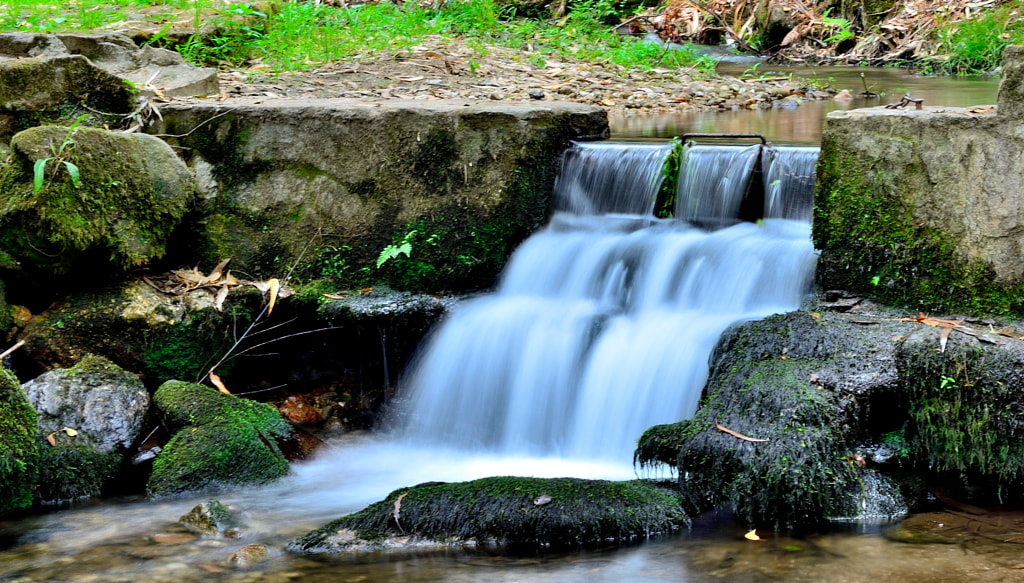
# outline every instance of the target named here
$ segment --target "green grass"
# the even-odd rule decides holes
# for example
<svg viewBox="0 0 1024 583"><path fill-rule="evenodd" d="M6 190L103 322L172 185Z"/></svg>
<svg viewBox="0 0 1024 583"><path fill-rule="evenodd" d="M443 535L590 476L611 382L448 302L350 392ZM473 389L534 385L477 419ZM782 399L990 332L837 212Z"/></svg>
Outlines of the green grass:
<svg viewBox="0 0 1024 583"><path fill-rule="evenodd" d="M117 28L129 14L167 32L171 22L190 32L203 31L178 48L192 63L236 67L262 61L276 72L304 70L335 61L401 56L417 45L440 45L459 38L473 51L469 66L486 57L491 46L520 51L521 62L541 69L549 59L574 59L597 64L613 64L636 70L692 68L697 73L711 74L714 62L688 49L668 51L656 45L615 34L608 23L617 21L620 16L608 0L576 0L566 18L545 20L517 17L511 6L500 10L492 0L451 0L436 11L410 2L402 6L388 2L340 8L296 1L280 3L271 15L260 11L270 9L269 3L219 2L212 0L116 0L112 2L78 0L65 4L15 0L0 7L0 29L7 31L59 32Z"/></svg>
<svg viewBox="0 0 1024 583"><path fill-rule="evenodd" d="M985 12L974 18L957 22L945 23L936 30L936 38L938 42L936 53L946 57L926 62L926 68L934 72L949 74L975 74L991 72L1001 65L1002 50L1008 45L1024 43L1024 19L1018 9L1020 2L1011 2L1001 7Z"/></svg>

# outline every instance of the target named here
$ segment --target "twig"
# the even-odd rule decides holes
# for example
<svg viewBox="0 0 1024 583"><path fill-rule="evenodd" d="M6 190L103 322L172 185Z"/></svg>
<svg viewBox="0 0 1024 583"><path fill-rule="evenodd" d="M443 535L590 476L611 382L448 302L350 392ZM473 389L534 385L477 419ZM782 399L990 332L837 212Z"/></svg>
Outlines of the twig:
<svg viewBox="0 0 1024 583"><path fill-rule="evenodd" d="M754 438L747 436L727 428L718 423L716 419L715 423L715 427L719 430L723 432L745 441L758 443L759 442L768 442L768 439Z"/></svg>
<svg viewBox="0 0 1024 583"><path fill-rule="evenodd" d="M228 114L241 108L241 106L237 106L215 115L200 123L187 133L178 135L168 134L151 134L156 137L165 138L178 138L187 137L201 127L217 118Z"/></svg>
<svg viewBox="0 0 1024 583"><path fill-rule="evenodd" d="M15 344L11 347L6 350L2 353L0 353L0 360L7 357L19 348L26 344L26 340L20 340Z"/></svg>

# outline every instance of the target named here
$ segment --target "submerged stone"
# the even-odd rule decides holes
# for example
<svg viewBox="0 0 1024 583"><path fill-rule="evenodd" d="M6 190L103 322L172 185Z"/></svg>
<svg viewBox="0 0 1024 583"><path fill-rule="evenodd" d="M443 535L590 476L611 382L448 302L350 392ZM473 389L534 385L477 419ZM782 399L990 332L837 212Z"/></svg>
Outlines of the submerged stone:
<svg viewBox="0 0 1024 583"><path fill-rule="evenodd" d="M385 499L359 512L343 517L293 540L289 545L289 550L310 553L325 553L452 546L469 544L484 545L492 544L534 547L572 547L610 542L622 542L670 532L689 522L675 491L649 481L614 482L565 478L548 479L508 477L492 477L461 483L430 483L394 491Z"/></svg>
<svg viewBox="0 0 1024 583"><path fill-rule="evenodd" d="M224 536L228 530L236 527L236 520L230 511L218 500L211 499L196 506L186 514L179 517L179 522L188 530L202 535L214 537Z"/></svg>

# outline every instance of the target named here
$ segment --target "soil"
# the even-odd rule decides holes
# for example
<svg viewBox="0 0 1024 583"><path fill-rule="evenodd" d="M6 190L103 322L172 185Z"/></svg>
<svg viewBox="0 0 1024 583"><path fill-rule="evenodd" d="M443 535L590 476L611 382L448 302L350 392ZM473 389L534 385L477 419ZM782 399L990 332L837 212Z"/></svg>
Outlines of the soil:
<svg viewBox="0 0 1024 583"><path fill-rule="evenodd" d="M816 87L802 80L783 77L772 79L709 78L693 70L652 69L646 72L627 71L617 65L605 65L548 59L539 67L528 61L529 53L497 47L490 47L486 57L480 57L460 41L448 41L438 38L403 54L359 61L343 61L300 72L273 73L269 65L258 64L246 69L225 70L220 73L221 94L189 99L215 99L224 101L246 98L356 98L372 103L390 99L527 101L555 100L595 104L626 115L745 109L768 109L774 107L795 107L805 100L834 98L835 90Z"/></svg>

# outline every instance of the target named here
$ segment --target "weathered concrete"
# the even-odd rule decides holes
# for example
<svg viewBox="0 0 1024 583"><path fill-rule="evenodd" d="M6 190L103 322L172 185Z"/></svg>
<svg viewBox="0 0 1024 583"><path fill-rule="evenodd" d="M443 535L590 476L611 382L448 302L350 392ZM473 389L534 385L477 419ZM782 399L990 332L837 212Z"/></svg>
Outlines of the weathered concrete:
<svg viewBox="0 0 1024 583"><path fill-rule="evenodd" d="M1023 305L1017 292L1024 283L1024 206L1019 185L1024 173L1024 128L1018 121L1024 102L1016 69L1024 66L1024 52L1008 49L1003 68L1009 71L1001 87L999 108L862 109L828 114L819 162L813 238L822 255L818 274L823 287L848 289L879 296L886 300L924 310L1021 313Z"/></svg>
<svg viewBox="0 0 1024 583"><path fill-rule="evenodd" d="M294 264L297 278L327 279L351 288L382 278L399 288L454 289L489 286L513 247L543 222L559 156L571 139L606 136L608 129L604 110L575 104L486 104L450 101L366 103L353 100L251 100L234 103L190 105L173 103L162 106L163 123L150 128L189 155L202 189L201 217L190 238L209 263L233 255L236 267L252 274L280 276ZM410 242L411 253L376 264L386 246Z"/></svg>

